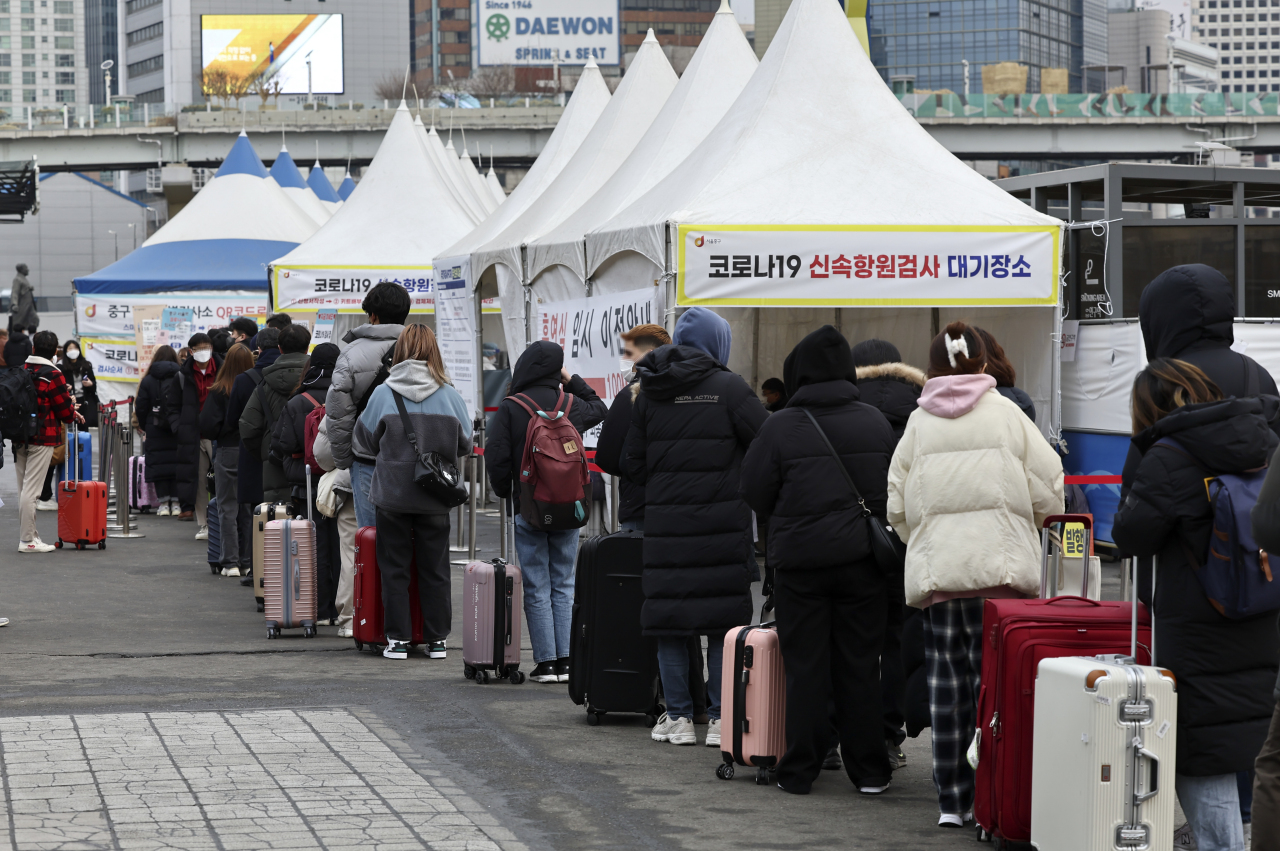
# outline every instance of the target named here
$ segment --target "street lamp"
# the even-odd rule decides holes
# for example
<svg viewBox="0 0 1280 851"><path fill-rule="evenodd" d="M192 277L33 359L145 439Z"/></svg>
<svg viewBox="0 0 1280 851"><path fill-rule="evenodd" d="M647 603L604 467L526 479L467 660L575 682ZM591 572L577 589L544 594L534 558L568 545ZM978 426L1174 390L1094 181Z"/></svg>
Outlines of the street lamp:
<svg viewBox="0 0 1280 851"><path fill-rule="evenodd" d="M312 52L308 52L305 56L306 66L307 68L308 104L314 104L312 89L312 65L311 58Z"/></svg>
<svg viewBox="0 0 1280 851"><path fill-rule="evenodd" d="M114 230L109 230L108 233L114 236L115 244L115 260L118 261L119 259L118 242L118 235Z"/></svg>
<svg viewBox="0 0 1280 851"><path fill-rule="evenodd" d="M135 223L127 223L130 230L133 244L133 250L136 250L137 246L136 235Z"/></svg>
<svg viewBox="0 0 1280 851"><path fill-rule="evenodd" d="M105 103L109 105L111 96L111 86L112 76L110 71L114 64L114 60L106 59L100 66L104 73L105 83Z"/></svg>

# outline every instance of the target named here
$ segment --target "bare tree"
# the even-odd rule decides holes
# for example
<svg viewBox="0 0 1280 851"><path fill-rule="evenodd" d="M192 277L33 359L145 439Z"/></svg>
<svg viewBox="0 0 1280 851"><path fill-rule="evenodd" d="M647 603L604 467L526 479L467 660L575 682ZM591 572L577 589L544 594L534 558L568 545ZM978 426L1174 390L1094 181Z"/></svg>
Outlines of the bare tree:
<svg viewBox="0 0 1280 851"><path fill-rule="evenodd" d="M202 93L207 101L211 102L215 99L225 102L229 73L223 68L211 67L202 71L201 84Z"/></svg>
<svg viewBox="0 0 1280 851"><path fill-rule="evenodd" d="M412 99L415 85L420 94L426 98L432 90L432 73L430 69L425 69L417 72L410 77L406 87L406 78L403 72L388 71L375 85L375 93L378 98L396 103L403 97Z"/></svg>
<svg viewBox="0 0 1280 851"><path fill-rule="evenodd" d="M278 105L278 96L282 93L283 85L276 75L268 75L264 70L253 77L248 83L247 91L260 97L263 107L267 104L268 98L275 97Z"/></svg>
<svg viewBox="0 0 1280 851"><path fill-rule="evenodd" d="M253 82L252 76L244 75L237 75L228 73L226 83L226 96L228 100L233 100L238 111L240 99L246 96L249 92Z"/></svg>
<svg viewBox="0 0 1280 851"><path fill-rule="evenodd" d="M514 66L502 65L500 66L486 66L476 69L461 85L464 90L476 96L508 96L515 92L516 83Z"/></svg>

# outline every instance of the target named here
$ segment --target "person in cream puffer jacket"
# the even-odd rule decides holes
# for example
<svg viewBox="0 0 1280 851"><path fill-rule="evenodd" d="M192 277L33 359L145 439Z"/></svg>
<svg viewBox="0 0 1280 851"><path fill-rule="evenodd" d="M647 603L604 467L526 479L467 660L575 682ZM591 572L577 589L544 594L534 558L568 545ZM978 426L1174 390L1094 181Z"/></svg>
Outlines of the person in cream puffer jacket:
<svg viewBox="0 0 1280 851"><path fill-rule="evenodd" d="M1039 590L1040 530L1044 518L1064 510L1064 479L1060 460L1028 417L1015 404L997 393L995 378L985 374L986 361L982 339L964 322L954 322L931 342L928 375L917 409L910 417L889 468L887 520L906 544L905 595L907 604L925 610L925 644L933 741L934 770L943 827L962 827L973 804L973 772L963 756L974 730L981 664L983 598L1035 596Z"/></svg>

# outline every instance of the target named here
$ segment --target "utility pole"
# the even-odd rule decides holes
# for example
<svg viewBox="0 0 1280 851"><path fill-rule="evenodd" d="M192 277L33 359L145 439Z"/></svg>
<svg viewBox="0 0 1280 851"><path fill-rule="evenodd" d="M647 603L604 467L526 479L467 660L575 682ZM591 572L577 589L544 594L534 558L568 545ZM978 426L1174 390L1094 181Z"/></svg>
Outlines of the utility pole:
<svg viewBox="0 0 1280 851"><path fill-rule="evenodd" d="M966 98L970 95L970 64L968 60L960 60L963 68L963 93Z"/></svg>
<svg viewBox="0 0 1280 851"><path fill-rule="evenodd" d="M115 247L115 260L118 261L119 259L118 238L118 234L113 230L109 230L108 233L113 235L114 239Z"/></svg>
<svg viewBox="0 0 1280 851"><path fill-rule="evenodd" d="M308 52L305 57L307 70L307 83L308 87L307 94L307 103L312 106L314 103L312 87L312 59L311 61L312 52Z"/></svg>

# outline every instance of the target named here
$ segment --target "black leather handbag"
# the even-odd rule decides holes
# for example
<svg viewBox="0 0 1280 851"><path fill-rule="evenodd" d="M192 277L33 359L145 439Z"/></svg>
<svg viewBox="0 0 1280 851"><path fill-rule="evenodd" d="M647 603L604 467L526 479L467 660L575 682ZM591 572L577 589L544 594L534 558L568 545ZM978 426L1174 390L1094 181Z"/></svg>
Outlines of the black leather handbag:
<svg viewBox="0 0 1280 851"><path fill-rule="evenodd" d="M899 574L903 572L905 564L906 546L892 529L875 517L865 503L843 461L812 413L806 408L800 408L814 425L857 501L870 528L870 543L874 558L881 569L887 574Z"/></svg>
<svg viewBox="0 0 1280 851"><path fill-rule="evenodd" d="M452 508L462 504L469 498L469 492L455 463L437 452L422 452L418 449L415 429L410 420L402 397L399 393L392 391L407 439L413 448L415 457L414 479L416 484L424 489L427 493L447 507Z"/></svg>

